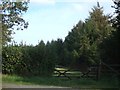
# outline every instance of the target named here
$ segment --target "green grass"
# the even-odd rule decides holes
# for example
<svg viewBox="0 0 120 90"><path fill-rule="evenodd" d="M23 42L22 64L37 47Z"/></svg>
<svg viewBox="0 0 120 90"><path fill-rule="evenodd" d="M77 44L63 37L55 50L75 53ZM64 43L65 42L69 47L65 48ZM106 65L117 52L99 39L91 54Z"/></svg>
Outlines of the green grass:
<svg viewBox="0 0 120 90"><path fill-rule="evenodd" d="M2 74L0 72L0 90L2 87Z"/></svg>
<svg viewBox="0 0 120 90"><path fill-rule="evenodd" d="M105 77L102 78L98 81L88 78L78 78L80 79L76 78L72 78L72 80L66 79L68 78L60 77L52 77L54 76L48 77L29 77L31 78L27 77L22 77L14 75L2 75L2 82L5 83L10 83L21 84L25 85L25 84L40 85L47 85L62 86L68 87L79 88L112 88L119 87L117 79L113 78L109 78Z"/></svg>

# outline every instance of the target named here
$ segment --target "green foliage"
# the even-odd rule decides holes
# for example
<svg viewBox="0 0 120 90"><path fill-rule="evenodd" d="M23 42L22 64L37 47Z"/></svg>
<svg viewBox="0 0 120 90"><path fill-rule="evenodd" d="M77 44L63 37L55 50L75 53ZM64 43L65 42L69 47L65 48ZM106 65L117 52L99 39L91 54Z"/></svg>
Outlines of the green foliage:
<svg viewBox="0 0 120 90"><path fill-rule="evenodd" d="M8 42L10 42L12 38L11 35L12 34L14 34L14 31L15 29L20 30L24 30L22 29L27 28L28 24L29 23L25 21L22 17L23 12L26 12L28 8L28 2L23 1L25 2L8 2L2 1L2 24L1 22L2 28L2 38L1 36L2 40L2 44L4 45Z"/></svg>
<svg viewBox="0 0 120 90"><path fill-rule="evenodd" d="M40 41L36 46L20 44L18 45L14 44L10 45L5 45L3 48L3 58L2 69L3 73L11 74L15 74L29 76L48 76L52 74L56 65L61 65L74 68L75 67L79 68L80 64L83 62L87 63L89 65L94 64L98 64L101 60L105 62L109 62L113 63L114 61L112 60L116 59L115 63L119 63L119 45L120 36L119 33L120 28L119 25L119 16L120 16L118 8L119 6L119 2L117 8L116 6L117 11L116 9L117 16L112 21L116 20L117 21L112 24L110 22L108 16L104 15L103 12L102 8L98 5L97 7L94 7L90 13L90 16L84 21L86 22L79 21L68 34L65 38L65 41L62 41L62 39L58 39L55 41L47 42L47 44L44 43L44 41ZM26 11L27 9L20 8L23 3L16 3L13 5L17 5L20 10ZM7 30L8 26L7 23L2 24L6 26L3 27ZM8 8L13 14L18 13L10 10L12 8ZM6 33L8 31L2 30ZM11 35L12 34L7 34L7 36ZM24 8L25 8L27 3L26 3ZM26 23L23 20L24 24ZM20 13L19 11L18 14ZM114 27L115 29L112 28ZM10 38L5 38L8 39Z"/></svg>
<svg viewBox="0 0 120 90"><path fill-rule="evenodd" d="M45 45L43 41L41 41L38 45L34 46L30 45L32 46L22 45L24 44L16 45L12 45L4 46L2 54L3 58L2 69L3 73L8 74L16 74L26 76L34 76L32 75L41 76L47 76L52 74L54 70L55 64L55 57L54 57L55 55L53 51L53 47L51 46L49 46Z"/></svg>
<svg viewBox="0 0 120 90"><path fill-rule="evenodd" d="M116 2L115 0L114 4L116 4L112 7L115 8L115 16L113 16L113 18L111 20L113 28L115 29L112 33L108 38L104 39L104 41L101 45L101 47L104 51L102 55L104 60L105 60L106 63L113 64L120 64L120 1Z"/></svg>
<svg viewBox="0 0 120 90"><path fill-rule="evenodd" d="M21 55L22 57L21 47L19 47L16 45L13 46L12 44L11 46L9 45L5 47L3 47L2 58L2 69L3 73L9 73L7 74L17 73L17 71L19 67L19 66L21 63Z"/></svg>
<svg viewBox="0 0 120 90"><path fill-rule="evenodd" d="M102 8L98 5L99 6L95 6L90 13L90 16L84 21L86 22L79 21L78 23L71 31L65 39L65 40L64 44L66 49L67 49L69 53L72 53L67 55L69 55L69 60L71 63L72 66L74 61L74 64L80 63L78 65L83 61L84 61L88 64L90 65L91 64L98 64L100 62L101 58L101 54L104 50L102 49L101 51L100 45L103 41L105 38L109 37L114 29L112 27L110 22L109 21L109 17L103 14L103 12Z"/></svg>

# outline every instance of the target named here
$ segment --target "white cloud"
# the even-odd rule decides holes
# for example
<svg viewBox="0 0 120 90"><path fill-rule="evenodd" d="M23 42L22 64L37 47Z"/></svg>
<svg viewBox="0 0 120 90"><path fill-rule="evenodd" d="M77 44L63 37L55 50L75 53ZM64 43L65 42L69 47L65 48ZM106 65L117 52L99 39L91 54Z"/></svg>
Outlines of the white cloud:
<svg viewBox="0 0 120 90"><path fill-rule="evenodd" d="M30 0L30 2L34 3L45 4L55 4L55 0Z"/></svg>
<svg viewBox="0 0 120 90"><path fill-rule="evenodd" d="M85 6L84 6L79 3L73 3L72 5L74 9L74 10L81 11L85 10Z"/></svg>

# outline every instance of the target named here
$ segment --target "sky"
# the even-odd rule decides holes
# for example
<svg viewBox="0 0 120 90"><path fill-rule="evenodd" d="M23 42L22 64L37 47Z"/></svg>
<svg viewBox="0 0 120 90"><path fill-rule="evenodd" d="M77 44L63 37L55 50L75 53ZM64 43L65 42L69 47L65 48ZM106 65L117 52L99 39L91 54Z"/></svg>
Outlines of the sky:
<svg viewBox="0 0 120 90"><path fill-rule="evenodd" d="M30 0L29 7L27 12L23 14L23 18L27 21L28 21L29 25L28 28L22 31L15 31L16 34L12 35L14 39L12 40L14 40L18 43L22 42L27 44L28 45L35 45L39 43L42 39L46 44L47 41L56 40L59 38L63 39L63 41L68 34L68 33L73 27L74 26L81 20L83 21L88 18L90 10L91 12L92 10L90 9L97 5L97 1L99 1L101 7L102 5L104 12L105 16L107 14L114 13L114 9L110 7L113 5L114 5L112 0Z"/></svg>

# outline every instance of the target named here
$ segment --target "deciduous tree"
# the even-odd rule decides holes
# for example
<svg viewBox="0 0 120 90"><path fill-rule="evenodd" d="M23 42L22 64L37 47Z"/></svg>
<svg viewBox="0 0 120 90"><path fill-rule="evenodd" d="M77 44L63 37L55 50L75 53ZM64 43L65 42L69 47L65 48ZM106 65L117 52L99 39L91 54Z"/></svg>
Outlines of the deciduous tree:
<svg viewBox="0 0 120 90"><path fill-rule="evenodd" d="M2 26L2 38L1 36L2 40L2 43L3 45L7 43L8 42L10 42L12 38L11 35L14 34L14 30L23 30L23 29L28 27L28 22L27 22L22 18L22 14L27 11L28 7L28 2L23 1L21 2L8 2L2 1L2 5L1 6L2 9L1 12L2 10L1 14L2 18L2 22L0 23Z"/></svg>

